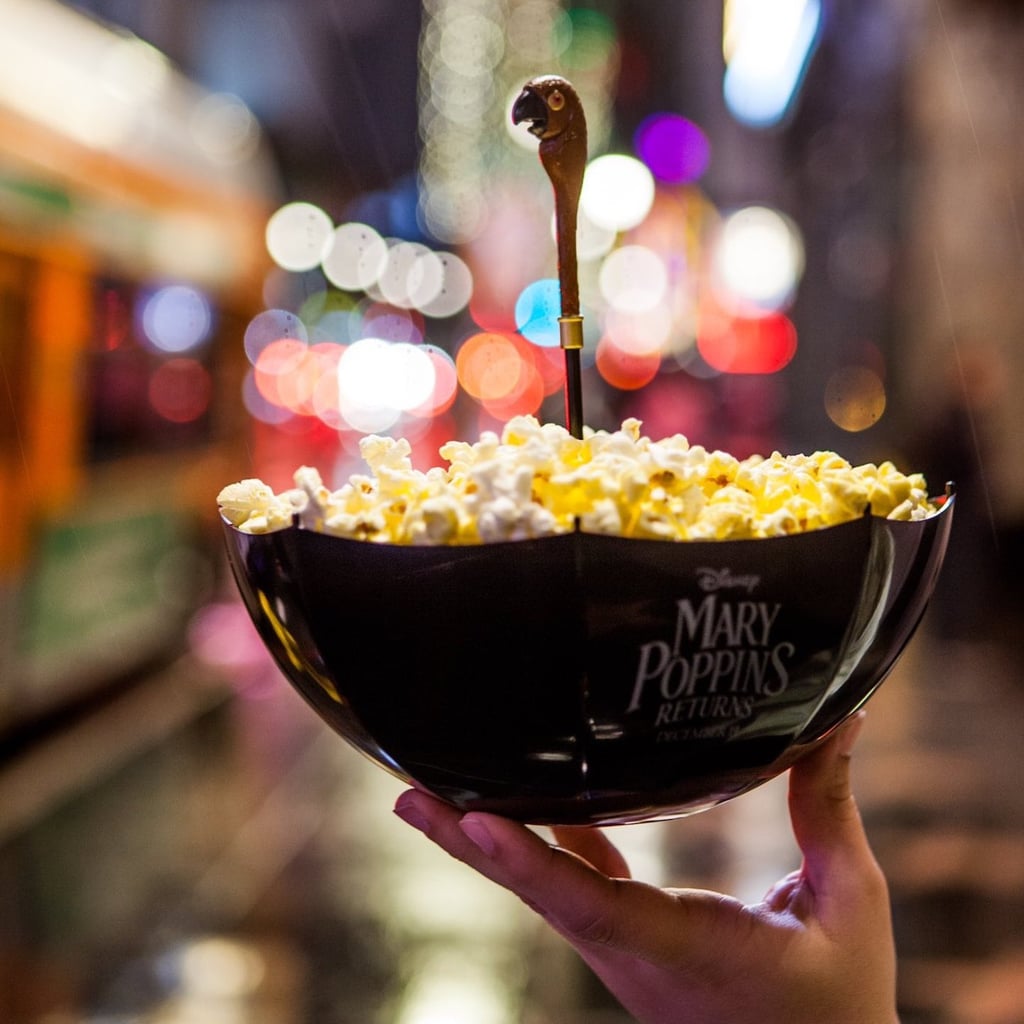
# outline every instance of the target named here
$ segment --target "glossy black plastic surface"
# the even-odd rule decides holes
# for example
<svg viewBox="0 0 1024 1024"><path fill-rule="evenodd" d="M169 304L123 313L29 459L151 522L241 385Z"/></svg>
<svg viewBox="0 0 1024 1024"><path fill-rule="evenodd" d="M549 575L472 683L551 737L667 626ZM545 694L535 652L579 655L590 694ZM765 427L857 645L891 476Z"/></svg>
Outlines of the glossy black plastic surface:
<svg viewBox="0 0 1024 1024"><path fill-rule="evenodd" d="M671 543L582 534L468 547L403 547L345 540L295 528L264 535L246 535L224 524L229 557L241 594L264 640L289 680L332 728L382 766L456 804L536 823L615 823L692 813L728 799L774 777L864 703L890 670L925 612L948 540L954 502L950 496L939 512L920 522L894 522L870 516L829 529L769 540Z"/></svg>

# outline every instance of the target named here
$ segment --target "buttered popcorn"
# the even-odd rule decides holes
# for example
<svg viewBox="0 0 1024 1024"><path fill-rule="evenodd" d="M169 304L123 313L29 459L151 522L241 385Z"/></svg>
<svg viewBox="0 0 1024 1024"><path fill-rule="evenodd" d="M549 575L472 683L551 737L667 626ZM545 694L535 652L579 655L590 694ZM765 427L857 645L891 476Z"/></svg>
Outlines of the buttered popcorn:
<svg viewBox="0 0 1024 1024"><path fill-rule="evenodd" d="M773 537L835 525L870 512L890 519L917 520L935 511L921 474L903 475L891 462L853 466L834 452L787 456L776 453L739 460L721 451L709 451L678 434L657 442L641 435L639 420L627 419L614 433L585 428L583 439L574 438L565 428L526 416L509 420L500 435L486 431L476 443L450 441L439 450L449 467L418 471L411 466L409 441L369 435L359 445L370 474L354 474L339 490L328 490L316 469L302 466L294 475L295 487L278 495L260 480L245 480L225 487L217 498L223 515L234 526L247 533L265 533L293 525L347 538L407 545L474 544L548 536L580 529L586 532L665 540L705 540Z"/></svg>

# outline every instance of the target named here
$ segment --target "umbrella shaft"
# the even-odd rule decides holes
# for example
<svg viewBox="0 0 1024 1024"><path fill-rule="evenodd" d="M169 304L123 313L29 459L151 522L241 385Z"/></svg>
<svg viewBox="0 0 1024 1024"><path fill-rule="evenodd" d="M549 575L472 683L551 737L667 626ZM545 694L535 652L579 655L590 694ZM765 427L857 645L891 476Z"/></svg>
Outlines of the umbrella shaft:
<svg viewBox="0 0 1024 1024"><path fill-rule="evenodd" d="M582 438L583 421L582 406L582 387L580 349L567 347L564 351L566 375L565 401L566 409L566 422L569 433L576 438Z"/></svg>

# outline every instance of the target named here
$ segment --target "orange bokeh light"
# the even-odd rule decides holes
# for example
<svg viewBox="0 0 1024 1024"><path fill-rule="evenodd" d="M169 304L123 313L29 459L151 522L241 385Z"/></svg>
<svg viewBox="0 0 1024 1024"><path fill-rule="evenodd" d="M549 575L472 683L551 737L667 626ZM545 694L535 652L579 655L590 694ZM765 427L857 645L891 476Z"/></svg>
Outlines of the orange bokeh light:
<svg viewBox="0 0 1024 1024"><path fill-rule="evenodd" d="M497 333L480 333L467 338L460 347L456 355L456 366L459 382L469 394L481 401L493 401L508 397L515 392L527 364L522 353L509 335Z"/></svg>
<svg viewBox="0 0 1024 1024"><path fill-rule="evenodd" d="M274 404L285 407L286 403L282 397L279 385L281 380L301 366L308 353L308 347L305 342L295 339L282 338L267 345L259 354L254 366L254 378L257 389L262 396Z"/></svg>
<svg viewBox="0 0 1024 1024"><path fill-rule="evenodd" d="M540 408L545 396L544 381L536 366L531 362L524 362L516 388L507 395L498 398L482 400L482 404L489 413L499 420L507 420L515 416L536 414Z"/></svg>

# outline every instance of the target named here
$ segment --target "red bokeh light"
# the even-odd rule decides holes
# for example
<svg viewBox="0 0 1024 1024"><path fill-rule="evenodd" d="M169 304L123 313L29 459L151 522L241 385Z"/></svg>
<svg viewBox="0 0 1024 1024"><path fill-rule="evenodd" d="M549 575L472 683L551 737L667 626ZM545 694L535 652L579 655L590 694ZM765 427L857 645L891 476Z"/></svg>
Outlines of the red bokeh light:
<svg viewBox="0 0 1024 1024"><path fill-rule="evenodd" d="M661 366L661 356L658 352L642 354L625 351L616 346L607 335L599 341L595 356L596 367L602 378L610 385L621 390L636 390L645 386L653 380Z"/></svg>
<svg viewBox="0 0 1024 1024"><path fill-rule="evenodd" d="M782 313L771 313L761 316L746 316L730 314L705 302L698 317L697 347L704 360L713 368L724 373L768 374L777 372L785 367L795 355L797 347L797 334L793 322Z"/></svg>
<svg viewBox="0 0 1024 1024"><path fill-rule="evenodd" d="M151 407L164 419L173 423L191 423L200 418L209 408L212 395L212 381L209 373L203 365L195 359L182 357L168 360L157 367L149 378L148 397Z"/></svg>

